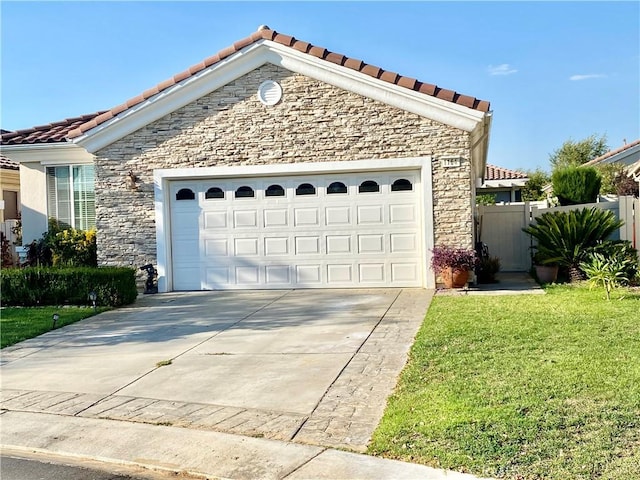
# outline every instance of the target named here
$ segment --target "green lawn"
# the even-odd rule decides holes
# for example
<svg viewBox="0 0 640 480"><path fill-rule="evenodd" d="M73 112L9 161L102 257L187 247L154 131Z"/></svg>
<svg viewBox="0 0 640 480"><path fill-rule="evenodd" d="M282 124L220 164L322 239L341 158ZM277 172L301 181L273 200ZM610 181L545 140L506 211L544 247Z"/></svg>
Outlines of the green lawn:
<svg viewBox="0 0 640 480"><path fill-rule="evenodd" d="M604 291L555 285L547 289L547 295L435 297L413 347L410 359L370 445L369 453L485 476L514 479L640 479L640 292L615 293L611 302L603 301Z"/></svg>
<svg viewBox="0 0 640 480"><path fill-rule="evenodd" d="M94 315L93 308L68 307L66 308L48 307L26 308L14 308L8 307L0 309L0 348L12 345L26 339L35 337L51 330L53 322L52 318L54 313L59 313L59 318L56 324L56 328L76 322ZM98 307L97 313L108 310L108 308Z"/></svg>

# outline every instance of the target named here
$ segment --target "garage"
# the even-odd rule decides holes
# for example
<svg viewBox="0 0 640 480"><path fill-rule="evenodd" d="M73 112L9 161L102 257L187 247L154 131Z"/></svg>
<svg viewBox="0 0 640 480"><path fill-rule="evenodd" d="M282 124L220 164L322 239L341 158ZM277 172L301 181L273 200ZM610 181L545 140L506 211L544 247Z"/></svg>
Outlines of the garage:
<svg viewBox="0 0 640 480"><path fill-rule="evenodd" d="M419 287L423 285L424 266L422 189L420 170L400 170L269 176L182 178L168 180L165 199L168 204L169 229L168 270L173 290L197 290L361 287Z"/></svg>

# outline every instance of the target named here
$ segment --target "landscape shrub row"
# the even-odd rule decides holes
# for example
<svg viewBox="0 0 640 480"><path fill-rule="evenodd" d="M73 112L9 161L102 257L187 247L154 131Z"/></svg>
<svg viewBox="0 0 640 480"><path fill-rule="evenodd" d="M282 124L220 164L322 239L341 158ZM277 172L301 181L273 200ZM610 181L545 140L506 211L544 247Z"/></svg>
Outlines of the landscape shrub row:
<svg viewBox="0 0 640 480"><path fill-rule="evenodd" d="M2 305L7 306L81 305L92 305L88 295L93 290L97 295L97 305L115 307L133 303L137 296L135 269L123 267L109 267L93 268L83 267L69 268L30 267L19 269L4 269L0 272Z"/></svg>

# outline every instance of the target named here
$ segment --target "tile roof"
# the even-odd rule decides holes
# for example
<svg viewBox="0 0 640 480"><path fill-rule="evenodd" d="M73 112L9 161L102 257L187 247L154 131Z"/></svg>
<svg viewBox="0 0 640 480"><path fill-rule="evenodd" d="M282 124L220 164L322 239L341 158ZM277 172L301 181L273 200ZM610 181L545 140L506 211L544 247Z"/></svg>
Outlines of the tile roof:
<svg viewBox="0 0 640 480"><path fill-rule="evenodd" d="M488 164L487 163L485 173L485 181L495 180L516 179L524 179L528 178L527 174L519 171L512 170Z"/></svg>
<svg viewBox="0 0 640 480"><path fill-rule="evenodd" d="M294 38L294 37L272 30L262 25L256 32L182 72L164 81L122 104L106 111L66 120L45 126L3 134L2 144L18 144L60 142L77 137L131 108L236 53L246 47L262 40L268 40L329 62L354 70L389 83L482 112L488 112L491 103L453 91L441 88L436 85L421 82L413 78L400 75L394 72L387 71L359 60L342 55Z"/></svg>
<svg viewBox="0 0 640 480"><path fill-rule="evenodd" d="M75 129L69 132L69 138L74 138L107 121L128 109L136 105L230 56L248 46L261 40L269 40L321 59L349 68L390 83L483 112L489 112L490 103L450 90L443 89L435 85L424 83L412 78L403 76L337 53L331 52L325 49L272 30L265 26L261 26L257 31L210 57L182 72L118 106L99 115Z"/></svg>
<svg viewBox="0 0 640 480"><path fill-rule="evenodd" d="M583 166L589 166L600 163L613 156L623 152L635 146L640 145L640 139L632 142L624 145L618 149L612 150L604 154L603 155L583 164Z"/></svg>
<svg viewBox="0 0 640 480"><path fill-rule="evenodd" d="M10 145L33 144L65 142L70 131L104 113L104 111L94 113L71 118L45 125L14 131L3 131L1 135L1 139L0 143L4 145Z"/></svg>
<svg viewBox="0 0 640 480"><path fill-rule="evenodd" d="M19 164L0 154L0 167L1 169L12 170L19 170Z"/></svg>

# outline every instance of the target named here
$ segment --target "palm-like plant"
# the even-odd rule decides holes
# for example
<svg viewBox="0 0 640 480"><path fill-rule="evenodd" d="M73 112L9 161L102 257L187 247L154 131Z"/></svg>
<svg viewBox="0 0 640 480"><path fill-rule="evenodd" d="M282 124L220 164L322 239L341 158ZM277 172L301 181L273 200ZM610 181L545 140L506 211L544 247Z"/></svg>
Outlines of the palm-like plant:
<svg viewBox="0 0 640 480"><path fill-rule="evenodd" d="M594 207L567 211L547 212L536 218L536 222L522 230L537 240L537 256L543 258L543 264L556 263L568 269L571 281L584 278L579 264L585 260L591 249L600 243L624 224L612 212Z"/></svg>

